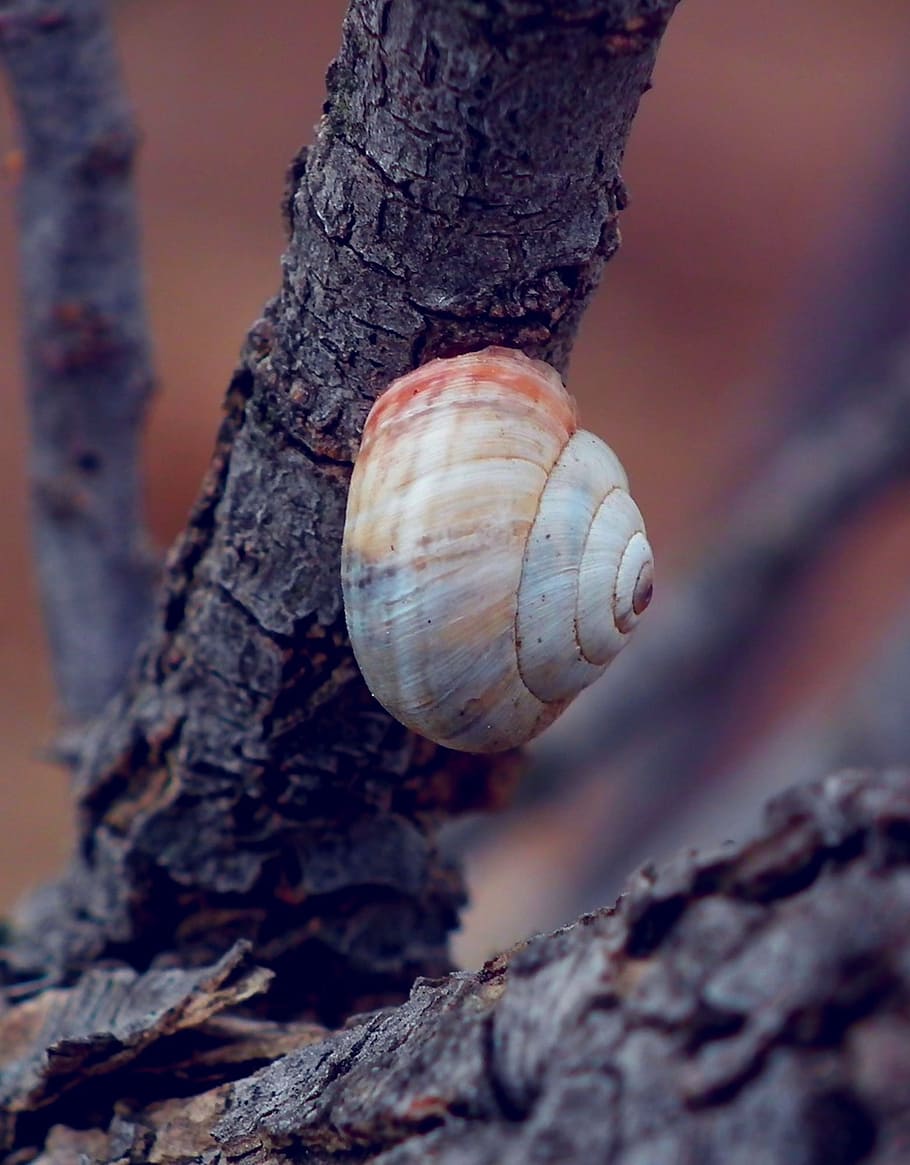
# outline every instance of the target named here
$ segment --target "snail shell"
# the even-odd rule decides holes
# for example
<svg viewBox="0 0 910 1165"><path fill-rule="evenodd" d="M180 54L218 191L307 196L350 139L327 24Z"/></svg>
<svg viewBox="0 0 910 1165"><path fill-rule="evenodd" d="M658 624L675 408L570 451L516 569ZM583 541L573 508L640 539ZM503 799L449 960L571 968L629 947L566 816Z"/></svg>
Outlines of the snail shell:
<svg viewBox="0 0 910 1165"><path fill-rule="evenodd" d="M653 561L640 512L629 495L627 476L613 451L595 435L577 428L574 403L554 368L509 349L489 348L475 353L433 361L395 381L376 402L367 419L349 493L342 554L342 580L347 622L354 653L371 692L394 717L417 732L452 749L490 753L519 745L546 728L581 690L598 678L628 640L651 597Z"/></svg>

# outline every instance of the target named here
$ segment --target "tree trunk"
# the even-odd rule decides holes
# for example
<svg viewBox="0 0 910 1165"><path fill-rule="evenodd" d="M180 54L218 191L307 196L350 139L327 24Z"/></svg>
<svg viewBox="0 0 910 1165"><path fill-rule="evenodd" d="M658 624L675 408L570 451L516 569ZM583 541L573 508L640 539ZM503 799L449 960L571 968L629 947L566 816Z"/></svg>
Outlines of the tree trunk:
<svg viewBox="0 0 910 1165"><path fill-rule="evenodd" d="M619 169L628 131L675 0L478 4L472 0L353 0L315 143L291 167L286 203L290 235L281 290L251 331L229 390L214 459L186 530L167 559L162 600L125 687L86 735L76 759L80 838L76 857L62 884L38 897L24 916L10 958L13 977L47 976L64 983L100 959L114 957L140 969L166 957L197 965L221 956L239 937L251 941L256 959L279 973L265 1006L277 1016L311 1012L332 1022L357 1007L400 996L417 975L447 970L447 940L463 898L460 877L440 855L435 830L448 815L498 803L518 770L515 755L493 762L450 754L402 730L370 697L353 662L341 609L339 553L349 472L368 405L391 378L429 358L503 342L565 367L578 321L618 240L617 217L626 200Z"/></svg>

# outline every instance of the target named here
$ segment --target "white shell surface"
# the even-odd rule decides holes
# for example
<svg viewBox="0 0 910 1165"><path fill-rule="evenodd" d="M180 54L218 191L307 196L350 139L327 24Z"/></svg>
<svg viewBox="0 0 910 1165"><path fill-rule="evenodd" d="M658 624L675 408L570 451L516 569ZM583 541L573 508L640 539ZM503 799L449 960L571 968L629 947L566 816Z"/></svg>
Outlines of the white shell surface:
<svg viewBox="0 0 910 1165"><path fill-rule="evenodd" d="M651 549L642 530L633 535L625 549L617 571L613 606L614 620L618 628L627 634L633 630L640 617L640 611L650 603L653 574L653 558Z"/></svg>
<svg viewBox="0 0 910 1165"><path fill-rule="evenodd" d="M449 747L494 752L522 742L559 713L531 693L518 678L514 642L517 599L526 542L548 474L575 425L573 404L552 369L505 350L490 350L452 361L435 361L394 383L369 416L351 485L342 561L342 575L349 632L356 657L372 693L403 723Z"/></svg>
<svg viewBox="0 0 910 1165"><path fill-rule="evenodd" d="M651 561L651 550L644 533L644 523L637 506L628 493L621 489L614 489L604 498L593 519L579 567L577 621L578 640L585 657L595 663L607 664L619 653L628 641L629 626L626 620L623 630L616 623L617 590L619 569L625 558L626 568L623 578L624 586L631 574L633 586L642 568ZM623 598L624 607L631 609L631 596ZM631 554L626 557L627 546L632 548Z"/></svg>
<svg viewBox="0 0 910 1165"><path fill-rule="evenodd" d="M606 495L615 489L627 490L627 476L614 452L597 436L581 429L572 435L550 472L528 543L520 589L517 628L519 671L530 690L544 702L568 701L601 675L608 661L586 659L579 642L576 616L579 588L579 567L594 517ZM608 619L612 592L612 578L603 580L599 616Z"/></svg>
<svg viewBox="0 0 910 1165"><path fill-rule="evenodd" d="M626 475L614 452L594 435L577 429L574 405L555 370L512 350L493 348L448 360L436 360L395 381L371 409L351 482L342 555L342 579L348 627L354 652L371 692L399 721L437 742L456 749L490 752L520 745L541 731L619 652L650 597L651 557L640 513L629 496Z"/></svg>

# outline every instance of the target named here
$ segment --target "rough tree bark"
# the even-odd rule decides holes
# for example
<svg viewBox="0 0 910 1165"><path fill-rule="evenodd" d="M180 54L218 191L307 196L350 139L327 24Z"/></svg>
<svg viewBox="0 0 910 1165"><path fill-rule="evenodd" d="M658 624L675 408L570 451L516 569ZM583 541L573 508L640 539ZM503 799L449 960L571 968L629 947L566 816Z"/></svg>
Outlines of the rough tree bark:
<svg viewBox="0 0 910 1165"><path fill-rule="evenodd" d="M910 1134L910 772L880 774L848 772L779 798L749 843L637 874L615 910L598 912L553 935L536 938L491 961L479 972L417 982L404 1006L358 1017L334 1034L258 1020L232 1021L224 1010L267 986L238 949L203 971L95 971L70 991L48 992L0 1020L0 1044L16 1057L11 1068L0 1055L0 1096L7 1114L0 1135L24 1147L18 1159L58 1165L73 1161L284 1165L292 1162L472 1165L601 1163L605 1165L904 1165Z"/></svg>
<svg viewBox="0 0 910 1165"><path fill-rule="evenodd" d="M310 1009L327 1019L408 988L415 975L447 969L446 943L463 896L460 879L439 854L434 833L439 820L466 808L495 803L517 769L515 757L491 763L448 754L403 731L369 697L352 660L341 611L338 563L347 481L366 410L388 379L424 360L496 342L519 347L564 369L578 321L618 240L617 219L626 197L618 169L628 132L674 0L618 0L496 3L353 0L315 143L291 168L286 206L290 233L281 291L251 331L230 389L214 459L188 527L167 561L161 605L127 683L86 737L75 759L81 824L77 855L62 883L38 896L23 915L7 960L10 977L68 981L100 958L115 957L141 969L170 955L185 964L208 962L243 937L278 975L265 1005L276 1015ZM35 21L18 32L40 41L47 29Z"/></svg>

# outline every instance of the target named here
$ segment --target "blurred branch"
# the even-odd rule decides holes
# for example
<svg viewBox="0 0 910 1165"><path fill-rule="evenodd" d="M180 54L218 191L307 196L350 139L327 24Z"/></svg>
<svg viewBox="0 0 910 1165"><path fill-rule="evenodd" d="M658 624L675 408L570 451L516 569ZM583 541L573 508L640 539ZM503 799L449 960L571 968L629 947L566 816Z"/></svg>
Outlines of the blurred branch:
<svg viewBox="0 0 910 1165"><path fill-rule="evenodd" d="M503 342L565 366L579 320L618 241L618 216L626 201L618 164L674 0L600 0L586 5L508 0L491 7L468 0L352 0L316 141L292 166L286 207L290 233L281 291L252 330L229 390L214 459L187 528L168 559L161 605L127 685L87 736L79 763L80 845L66 878L24 911L7 964L8 976L72 975L99 958L117 957L142 967L155 957L208 962L241 936L278 975L267 1005L279 1014L310 1008L331 1019L406 991L417 973L438 973L448 966L447 943L463 894L459 875L438 851L438 821L472 807L495 805L515 771L516 760L458 757L413 736L389 718L369 695L352 659L340 601L339 554L349 473L366 411L389 379L431 357Z"/></svg>
<svg viewBox="0 0 910 1165"><path fill-rule="evenodd" d="M20 126L24 163L19 193L20 243L26 368L31 436L30 463L33 533L41 595L58 693L65 712L78 721L96 713L119 688L150 617L154 573L142 527L139 437L152 382L142 289L132 173L136 136L123 92L111 29L103 0L0 0L0 48Z"/></svg>
<svg viewBox="0 0 910 1165"><path fill-rule="evenodd" d="M772 444L724 513L715 516L710 541L694 559L701 564L680 586L659 598L636 637L635 648L616 665L623 682L601 685L591 694L584 722L563 718L538 747L537 778L556 765L562 782L575 771L615 754L638 736L652 738L664 715L682 715L703 699L708 707L723 707L732 677L745 666L730 667L730 654L761 640L778 615L790 589L831 541L832 533L906 473L910 455L906 450L910 337L907 326L910 297L910 117L904 113L884 154L878 182L870 181L871 194L825 245L825 255L803 309L794 312L793 337L776 387L767 394L778 410L765 423Z"/></svg>
<svg viewBox="0 0 910 1165"><path fill-rule="evenodd" d="M780 616L795 583L831 542L837 530L881 492L910 471L910 353L901 348L886 378L843 399L822 418L806 418L764 470L757 474L720 524L702 565L657 607L627 660L623 660L622 682L602 686L580 717L555 739L541 743L534 758L538 771L583 776L596 766L602 775L604 757L621 783L622 810L611 800L610 815L616 827L616 848L604 845L612 874L625 870L628 856L621 838L632 841L627 823L635 821L634 835L645 836L656 818L671 813L675 798L686 795L736 715L740 678L748 673L749 651L758 646Z"/></svg>
<svg viewBox="0 0 910 1165"><path fill-rule="evenodd" d="M682 803L700 797L706 812L719 782L703 778L726 745L751 695L750 657L781 620L799 585L840 531L910 471L910 355L906 311L910 281L910 154L897 148L888 152L884 183L851 236L847 256L838 251L839 279L820 279L780 381L792 389L783 395L782 418L767 425L776 442L715 524L695 571L656 603L633 648L617 665L613 683L598 686L573 718L571 711L536 747L534 768L523 788L528 801L547 796L550 789L609 780L596 869L588 872L596 897L613 890L641 845L647 847ZM895 135L901 146L910 132L906 118Z"/></svg>
<svg viewBox="0 0 910 1165"><path fill-rule="evenodd" d="M905 607L884 638L879 651L856 685L834 727L836 761L841 764L856 764L861 757L864 764L910 764L910 639L910 607Z"/></svg>
<svg viewBox="0 0 910 1165"><path fill-rule="evenodd" d="M807 418L803 429L793 432L774 461L751 484L715 531L721 552L706 551L706 560L653 621L630 670L641 681L650 666L661 679L647 690L621 684L626 708L611 707L611 714L623 717L619 740L608 752L601 727L600 747L621 786L611 804L603 842L586 873L587 888L583 900L617 886L636 852L696 795L710 798L718 783L701 780L727 743L740 708L754 690L754 655L784 616L786 599L848 521L910 472L910 350L901 348L886 379L834 404L825 417ZM600 706L599 726L605 724L605 708Z"/></svg>
<svg viewBox="0 0 910 1165"><path fill-rule="evenodd" d="M823 240L823 250L811 272L814 281L801 307L792 313L785 327L790 336L777 395L805 421L808 414L821 415L841 398L854 396L861 385L888 375L896 345L907 335L910 315L910 88L905 90L896 123L882 144L880 164L874 172L863 174L863 189L845 210L838 230ZM783 423L793 423L788 415Z"/></svg>
<svg viewBox="0 0 910 1165"><path fill-rule="evenodd" d="M816 780L824 773L838 768L866 766L884 767L910 764L910 607L905 606L883 637L878 649L836 701L826 697L822 707L802 708L767 739L754 748L744 762L718 774L711 782L712 789L723 789L723 832L729 833L731 820L737 822L736 836L755 805L769 790L768 774L789 773L797 780ZM710 792L699 799L703 816L710 816ZM719 831L708 825L715 837Z"/></svg>

